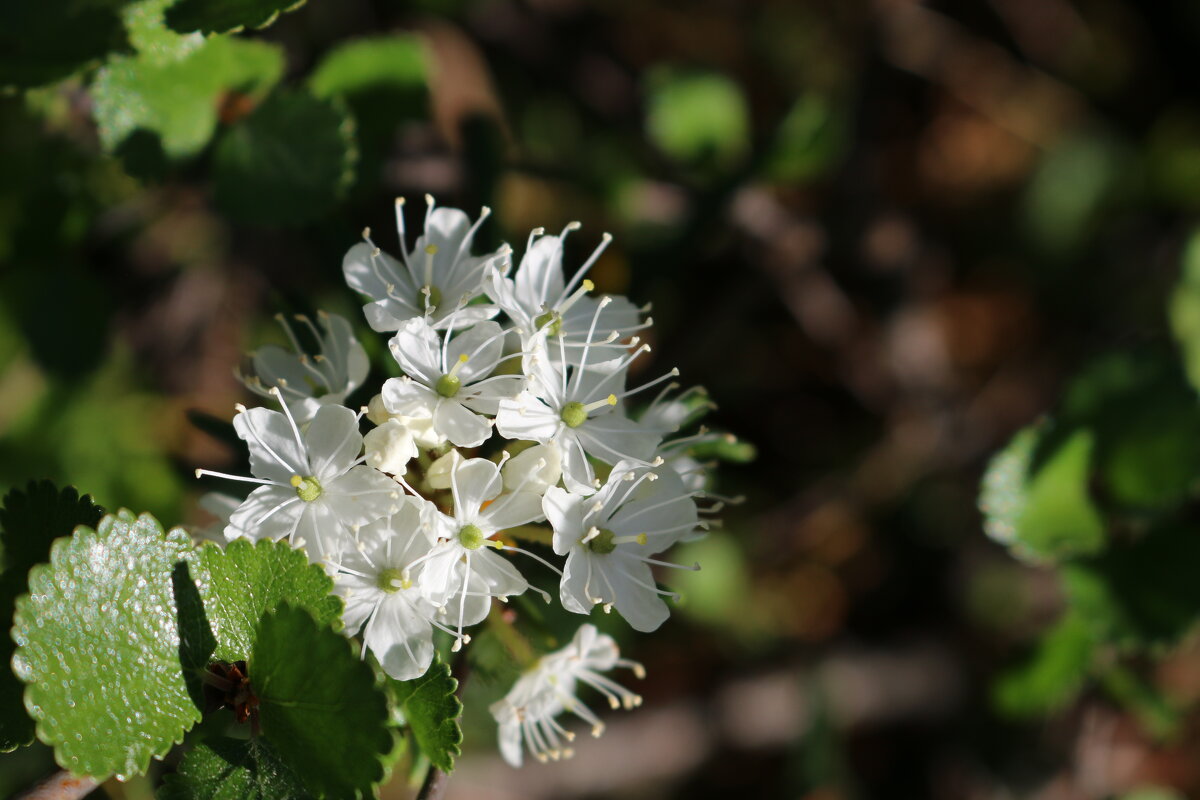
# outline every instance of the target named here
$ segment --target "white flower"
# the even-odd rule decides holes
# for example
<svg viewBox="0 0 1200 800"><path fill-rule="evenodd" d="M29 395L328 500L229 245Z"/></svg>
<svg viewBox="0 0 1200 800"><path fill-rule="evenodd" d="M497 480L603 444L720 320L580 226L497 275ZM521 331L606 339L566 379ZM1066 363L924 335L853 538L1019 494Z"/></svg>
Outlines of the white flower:
<svg viewBox="0 0 1200 800"><path fill-rule="evenodd" d="M396 509L401 492L395 481L372 467L357 464L362 444L357 415L345 407L328 405L319 409L303 435L284 403L284 414L264 408L240 409L233 422L238 435L248 444L253 479L198 469L197 476L211 475L260 484L232 514L225 532L227 539L240 538L286 540L305 548L313 562L325 561L327 567L336 559L349 537L349 530L372 521Z"/></svg>
<svg viewBox="0 0 1200 800"><path fill-rule="evenodd" d="M524 367L530 378L528 388L514 399L501 401L496 419L496 428L505 437L555 445L561 455L564 482L571 491L586 492L594 489L595 473L587 457L591 456L607 464L628 460L648 465L661 438L655 432L628 418L617 407L620 400L658 381L627 391L623 390L629 362L650 348L645 344L622 357L596 363L588 363L589 348L585 346L579 365L571 366L553 362L546 355L544 334L524 360Z"/></svg>
<svg viewBox="0 0 1200 800"><path fill-rule="evenodd" d="M369 324L374 330L382 332L396 331L408 319L424 317L438 329L454 324L464 328L495 315L499 312L495 305L474 305L454 311L482 293L483 272L491 262L505 258L508 251L504 246L495 253L477 257L471 254L473 239L478 228L491 212L485 207L478 221L472 225L464 212L451 208L435 208L433 199L426 195L427 209L423 234L418 238L412 251L407 250L402 198L396 201L396 217L401 243L401 262L384 253L369 240L369 232L364 232L365 241L350 248L343 261L343 270L348 286L373 300L364 309Z"/></svg>
<svg viewBox="0 0 1200 800"><path fill-rule="evenodd" d="M639 310L624 297L610 297L606 303L586 295L594 285L583 277L611 241L611 235L605 234L601 243L569 283L565 283L562 262L564 241L568 233L579 228L579 223L570 223L559 236L540 236L541 228L532 233L525 253L513 279L506 277L495 267L489 269L484 281L484 290L511 319L527 345L535 334L543 331L554 344L549 350L552 358L559 355L558 345L562 345L562 360L578 364L584 344L597 334L608 338L602 342L592 342L594 348L622 348L615 340L626 338L651 323L641 323Z"/></svg>
<svg viewBox="0 0 1200 800"><path fill-rule="evenodd" d="M451 618L457 617L457 630L479 621L466 612L467 591L478 591L494 597L504 598L522 593L531 586L510 561L492 550L518 550L493 539L498 531L543 519L540 495L534 492L514 491L502 495L503 483L498 466L484 458L462 460L453 450L453 465L450 471L450 484L454 507L452 516L436 512L431 515L434 533L440 541L424 563L421 584L426 594L436 605L449 607ZM452 597L458 596L458 609L453 608Z"/></svg>
<svg viewBox="0 0 1200 800"><path fill-rule="evenodd" d="M418 451L413 431L398 419L389 419L369 432L363 437L367 463L379 470L396 475L406 475L408 461L417 456Z"/></svg>
<svg viewBox="0 0 1200 800"><path fill-rule="evenodd" d="M432 638L433 627L444 628L437 620L440 611L422 594L419 585L421 559L433 548L433 542L425 529L422 513L423 500L404 499L395 513L360 528L356 548L349 548L343 557L334 576L336 592L345 599L344 621L346 635L356 635L361 629L364 648L371 650L387 674L396 680L409 680L424 674L432 660L434 649ZM472 602L484 604L486 613L487 597L480 597Z"/></svg>
<svg viewBox="0 0 1200 800"><path fill-rule="evenodd" d="M522 744L540 761L570 757L574 753L566 743L574 741L575 735L561 726L554 718L565 710L591 724L593 736L601 736L605 725L576 695L579 683L588 684L606 696L612 709L623 707L628 709L641 705L641 697L600 674L619 666L630 668L639 679L645 676L641 664L620 657L616 642L590 624L583 624L566 647L541 658L533 669L521 676L506 696L489 708L499 726L499 746L504 759L515 768L522 765Z"/></svg>
<svg viewBox="0 0 1200 800"><path fill-rule="evenodd" d="M311 355L305 352L296 335L281 314L276 316L291 342L294 352L270 344L250 353L248 367L237 376L248 388L264 396L270 396L272 388L279 388L292 404L297 423L303 425L310 421L320 407L327 404L342 405L350 393L362 384L369 370L369 361L364 349L354 336L349 322L341 316L318 311L319 328L305 315L297 315L296 319L308 327L318 346L318 351Z"/></svg>
<svg viewBox="0 0 1200 800"><path fill-rule="evenodd" d="M547 490L542 507L554 530L553 545L556 554L567 556L559 596L565 609L586 615L595 604L603 604L606 611L613 607L637 630L645 632L656 630L670 614L660 595L672 593L657 589L650 565L687 568L650 557L661 552L702 527L693 498L676 474L667 470L660 474L624 461L614 468L606 485L590 497L554 488Z"/></svg>
<svg viewBox="0 0 1200 800"><path fill-rule="evenodd" d="M457 446L472 447L482 444L491 434L491 420L482 415L495 414L501 400L515 396L525 383L522 375L490 375L502 359L505 331L495 322L485 321L454 337L449 328L441 335L423 319L407 320L390 342L391 351L407 376L390 379L383 386L384 405L390 413L431 417L434 429Z"/></svg>

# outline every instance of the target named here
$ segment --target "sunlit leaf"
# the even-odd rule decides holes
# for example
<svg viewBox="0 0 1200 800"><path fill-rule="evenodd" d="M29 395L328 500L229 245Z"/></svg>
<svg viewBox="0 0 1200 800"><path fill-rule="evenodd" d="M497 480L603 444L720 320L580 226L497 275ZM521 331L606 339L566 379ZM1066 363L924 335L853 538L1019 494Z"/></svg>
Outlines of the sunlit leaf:
<svg viewBox="0 0 1200 800"><path fill-rule="evenodd" d="M453 770L455 758L461 754L462 734L458 720L462 712L462 705L455 693L459 682L452 676L448 665L436 658L423 677L407 681L389 681L394 701L401 710L420 750L434 766L447 773Z"/></svg>

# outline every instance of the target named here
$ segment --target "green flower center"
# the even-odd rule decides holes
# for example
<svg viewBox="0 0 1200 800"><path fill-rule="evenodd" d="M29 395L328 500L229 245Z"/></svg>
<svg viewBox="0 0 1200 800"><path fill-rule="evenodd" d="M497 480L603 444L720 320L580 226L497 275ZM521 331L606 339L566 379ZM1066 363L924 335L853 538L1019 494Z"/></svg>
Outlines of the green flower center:
<svg viewBox="0 0 1200 800"><path fill-rule="evenodd" d="M574 400L564 405L561 412L560 417L565 424L571 428L576 428L583 424L588 418L588 414L587 410L583 404Z"/></svg>
<svg viewBox="0 0 1200 800"><path fill-rule="evenodd" d="M303 477L299 475L292 475L290 482L295 489L297 494L304 502L311 502L320 497L323 491L321 485L314 476Z"/></svg>
<svg viewBox="0 0 1200 800"><path fill-rule="evenodd" d="M469 550L476 550L482 547L486 540L480 528L472 524L466 524L460 530L458 536L460 544L465 548Z"/></svg>
<svg viewBox="0 0 1200 800"><path fill-rule="evenodd" d="M617 544L614 540L615 536L614 532L608 529L600 529L600 532L594 537L586 542L584 546L590 551L594 553L603 555L612 553L616 548Z"/></svg>
<svg viewBox="0 0 1200 800"><path fill-rule="evenodd" d="M548 325L547 332L549 336L557 336L561 334L562 326L562 317L553 311L547 311L535 318L534 322L535 328L539 330Z"/></svg>
<svg viewBox="0 0 1200 800"><path fill-rule="evenodd" d="M387 593L393 593L402 589L407 589L412 586L412 582L404 577L403 571L397 568L386 568L379 573L377 577L377 584L378 588Z"/></svg>
<svg viewBox="0 0 1200 800"><path fill-rule="evenodd" d="M439 378L435 384L435 390L441 397L448 398L454 397L460 390L462 383L461 379L452 374L445 374Z"/></svg>

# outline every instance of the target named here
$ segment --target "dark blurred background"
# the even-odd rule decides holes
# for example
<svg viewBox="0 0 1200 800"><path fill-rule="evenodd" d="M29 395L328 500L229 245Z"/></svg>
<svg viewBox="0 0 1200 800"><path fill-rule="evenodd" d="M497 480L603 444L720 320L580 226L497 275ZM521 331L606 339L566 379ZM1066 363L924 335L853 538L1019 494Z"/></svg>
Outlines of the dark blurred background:
<svg viewBox="0 0 1200 800"><path fill-rule="evenodd" d="M340 103L356 127L351 179L307 221L237 207L237 185L208 149L177 158L137 132L115 145L98 135L88 75L0 99L0 490L39 476L76 484L106 506L148 509L168 522L202 522L192 468L232 464L237 455L187 419L192 410L227 419L246 396L231 373L245 349L282 338L270 315L322 307L362 322L358 300L341 282L340 259L368 224L381 247L396 252L392 198L496 210L484 236L520 246L529 227L585 223L567 251L571 270L609 230L616 239L592 274L599 288L653 304L655 354L638 362L649 377L677 365L685 382L705 385L719 406L708 422L756 445L757 460L721 467L720 490L747 497L711 536L675 556L705 568L676 582L686 598L661 631L622 642L648 669L642 710L612 715L605 738L578 742L574 761L512 770L499 760L485 705L467 695L466 753L451 782L450 798L1169 798L1200 795L1200 742L1192 724L1165 738L1102 692L1087 691L1054 713L1016 719L995 701L994 680L1021 659L1062 606L1052 575L1019 562L984 536L976 501L983 466L1012 433L1053 406L1067 376L1098 352L1170 338L1166 302L1200 206L1200 5L1180 0L977 0L970 2L743 0L312 0L264 30L239 36L283 46L283 84L313 87L329 53L361 37L385 37L411 56L411 70L353 84ZM1156 667L1159 685L1185 707L1200 695L1200 643L1185 641ZM0 758L0 795L50 764L42 748ZM254 94L230 90L215 95L218 138L255 108ZM111 797L144 798L145 785L111 785ZM384 797L407 796L402 777Z"/></svg>

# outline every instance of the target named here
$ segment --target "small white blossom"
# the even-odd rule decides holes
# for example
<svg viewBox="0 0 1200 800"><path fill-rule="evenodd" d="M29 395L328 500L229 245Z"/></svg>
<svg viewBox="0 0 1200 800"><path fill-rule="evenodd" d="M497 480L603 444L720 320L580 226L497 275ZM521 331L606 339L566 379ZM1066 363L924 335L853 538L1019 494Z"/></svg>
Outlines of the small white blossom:
<svg viewBox="0 0 1200 800"><path fill-rule="evenodd" d="M670 614L660 595L671 594L657 588L650 566L681 567L676 564L651 558L702 527L693 498L676 474L667 470L660 474L624 461L614 467L607 483L592 496L576 494L552 487L543 500L544 511L554 530L553 545L556 554L567 556L559 595L564 608L587 615L596 604L614 608L637 630L647 632L657 629Z"/></svg>
<svg viewBox="0 0 1200 800"><path fill-rule="evenodd" d="M435 430L457 446L472 447L482 444L491 434L491 420L485 415L495 414L501 401L516 395L525 383L522 375L490 375L502 360L505 332L497 323L485 321L456 336L449 328L441 335L422 319L413 319L405 323L390 342L391 351L405 373L406 377L389 379L384 385L382 394L385 407L390 413L431 418Z"/></svg>
<svg viewBox="0 0 1200 800"><path fill-rule="evenodd" d="M368 405L367 418L378 426L390 420L394 420L400 423L412 434L414 442L419 449L431 450L441 447L448 441L434 429L432 415L427 413L410 415L398 414L391 414L385 406L382 394L377 394L371 398Z"/></svg>
<svg viewBox="0 0 1200 800"><path fill-rule="evenodd" d="M432 550L433 544L422 519L422 501L410 498L402 501L395 513L360 528L356 547L347 550L334 575L336 592L345 599L344 623L347 636L362 632L363 647L373 653L386 673L396 680L409 680L420 676L427 670L434 654L432 635L434 627L445 628L437 620L440 611L423 595L418 584L421 572L420 561ZM473 601L476 606L482 603L486 614L487 597L479 597ZM478 617L479 609L472 607L472 614Z"/></svg>
<svg viewBox="0 0 1200 800"><path fill-rule="evenodd" d="M641 697L601 674L619 666L632 669L637 678L645 677L641 664L621 658L615 641L589 624L583 624L566 647L542 657L535 667L521 676L506 696L491 706L490 710L498 725L500 751L506 761L514 767L521 767L523 760L522 744L540 761L572 757L573 752L569 745L576 736L556 722L555 717L565 711L574 714L590 724L593 736L601 736L605 724L576 696L580 683L591 686L606 697L611 707L631 709L641 704Z"/></svg>
<svg viewBox="0 0 1200 800"><path fill-rule="evenodd" d="M497 465L485 459L462 459L453 450L450 484L454 506L452 515L433 514L433 531L440 541L425 565L424 588L431 600L443 606L450 596L463 590L473 578L482 581L488 594L499 598L522 594L530 585L512 564L492 550L504 547L492 538L501 530L543 519L540 494L518 491L501 495L503 484ZM459 628L474 623L460 620Z"/></svg>
<svg viewBox="0 0 1200 800"><path fill-rule="evenodd" d="M372 300L364 309L368 323L374 330L382 332L396 331L409 319L425 317L433 327L442 328L452 325L466 327L498 314L497 306L487 304L473 305L454 312L482 293L483 274L489 264L506 257L507 247L482 257L471 254L473 240L479 226L491 212L484 208L478 221L472 224L464 212L451 208L435 208L433 198L426 196L427 210L423 232L411 252L407 250L402 198L396 201L396 217L401 243L401 261L384 253L369 240L369 231L364 234L366 241L351 248L343 260L343 272L349 286Z"/></svg>
<svg viewBox="0 0 1200 800"><path fill-rule="evenodd" d="M554 362L546 356L546 342L543 336L524 360L524 367L530 378L528 388L514 399L500 401L495 425L502 436L554 445L560 453L564 482L569 490L583 493L594 489L595 475L588 455L609 465L625 459L647 465L662 437L626 416L618 406L622 399L656 382L628 391L624 388L626 371L631 361L649 348L645 344L622 357L589 364L589 348L585 346L579 365L570 366Z"/></svg>
<svg viewBox="0 0 1200 800"><path fill-rule="evenodd" d="M248 444L253 479L198 469L197 476L211 475L260 484L230 516L225 538L287 539L294 545L304 547L313 562L325 561L327 568L340 553L352 529L375 520L394 510L401 495L397 482L373 468L357 463L362 444L357 415L345 407L328 405L319 409L303 435L284 403L284 414L264 408L240 409L233 422L238 435Z"/></svg>
<svg viewBox="0 0 1200 800"><path fill-rule="evenodd" d="M307 354L283 315L277 316L295 352L273 345L264 346L250 354L248 364L237 376L250 389L264 396L271 396L271 389L278 388L289 401L298 424L306 425L323 405L342 405L350 393L360 386L367 376L369 363L365 350L355 337L348 321L341 316L318 311L319 327L303 314L295 318L308 328L318 345L318 352Z"/></svg>

